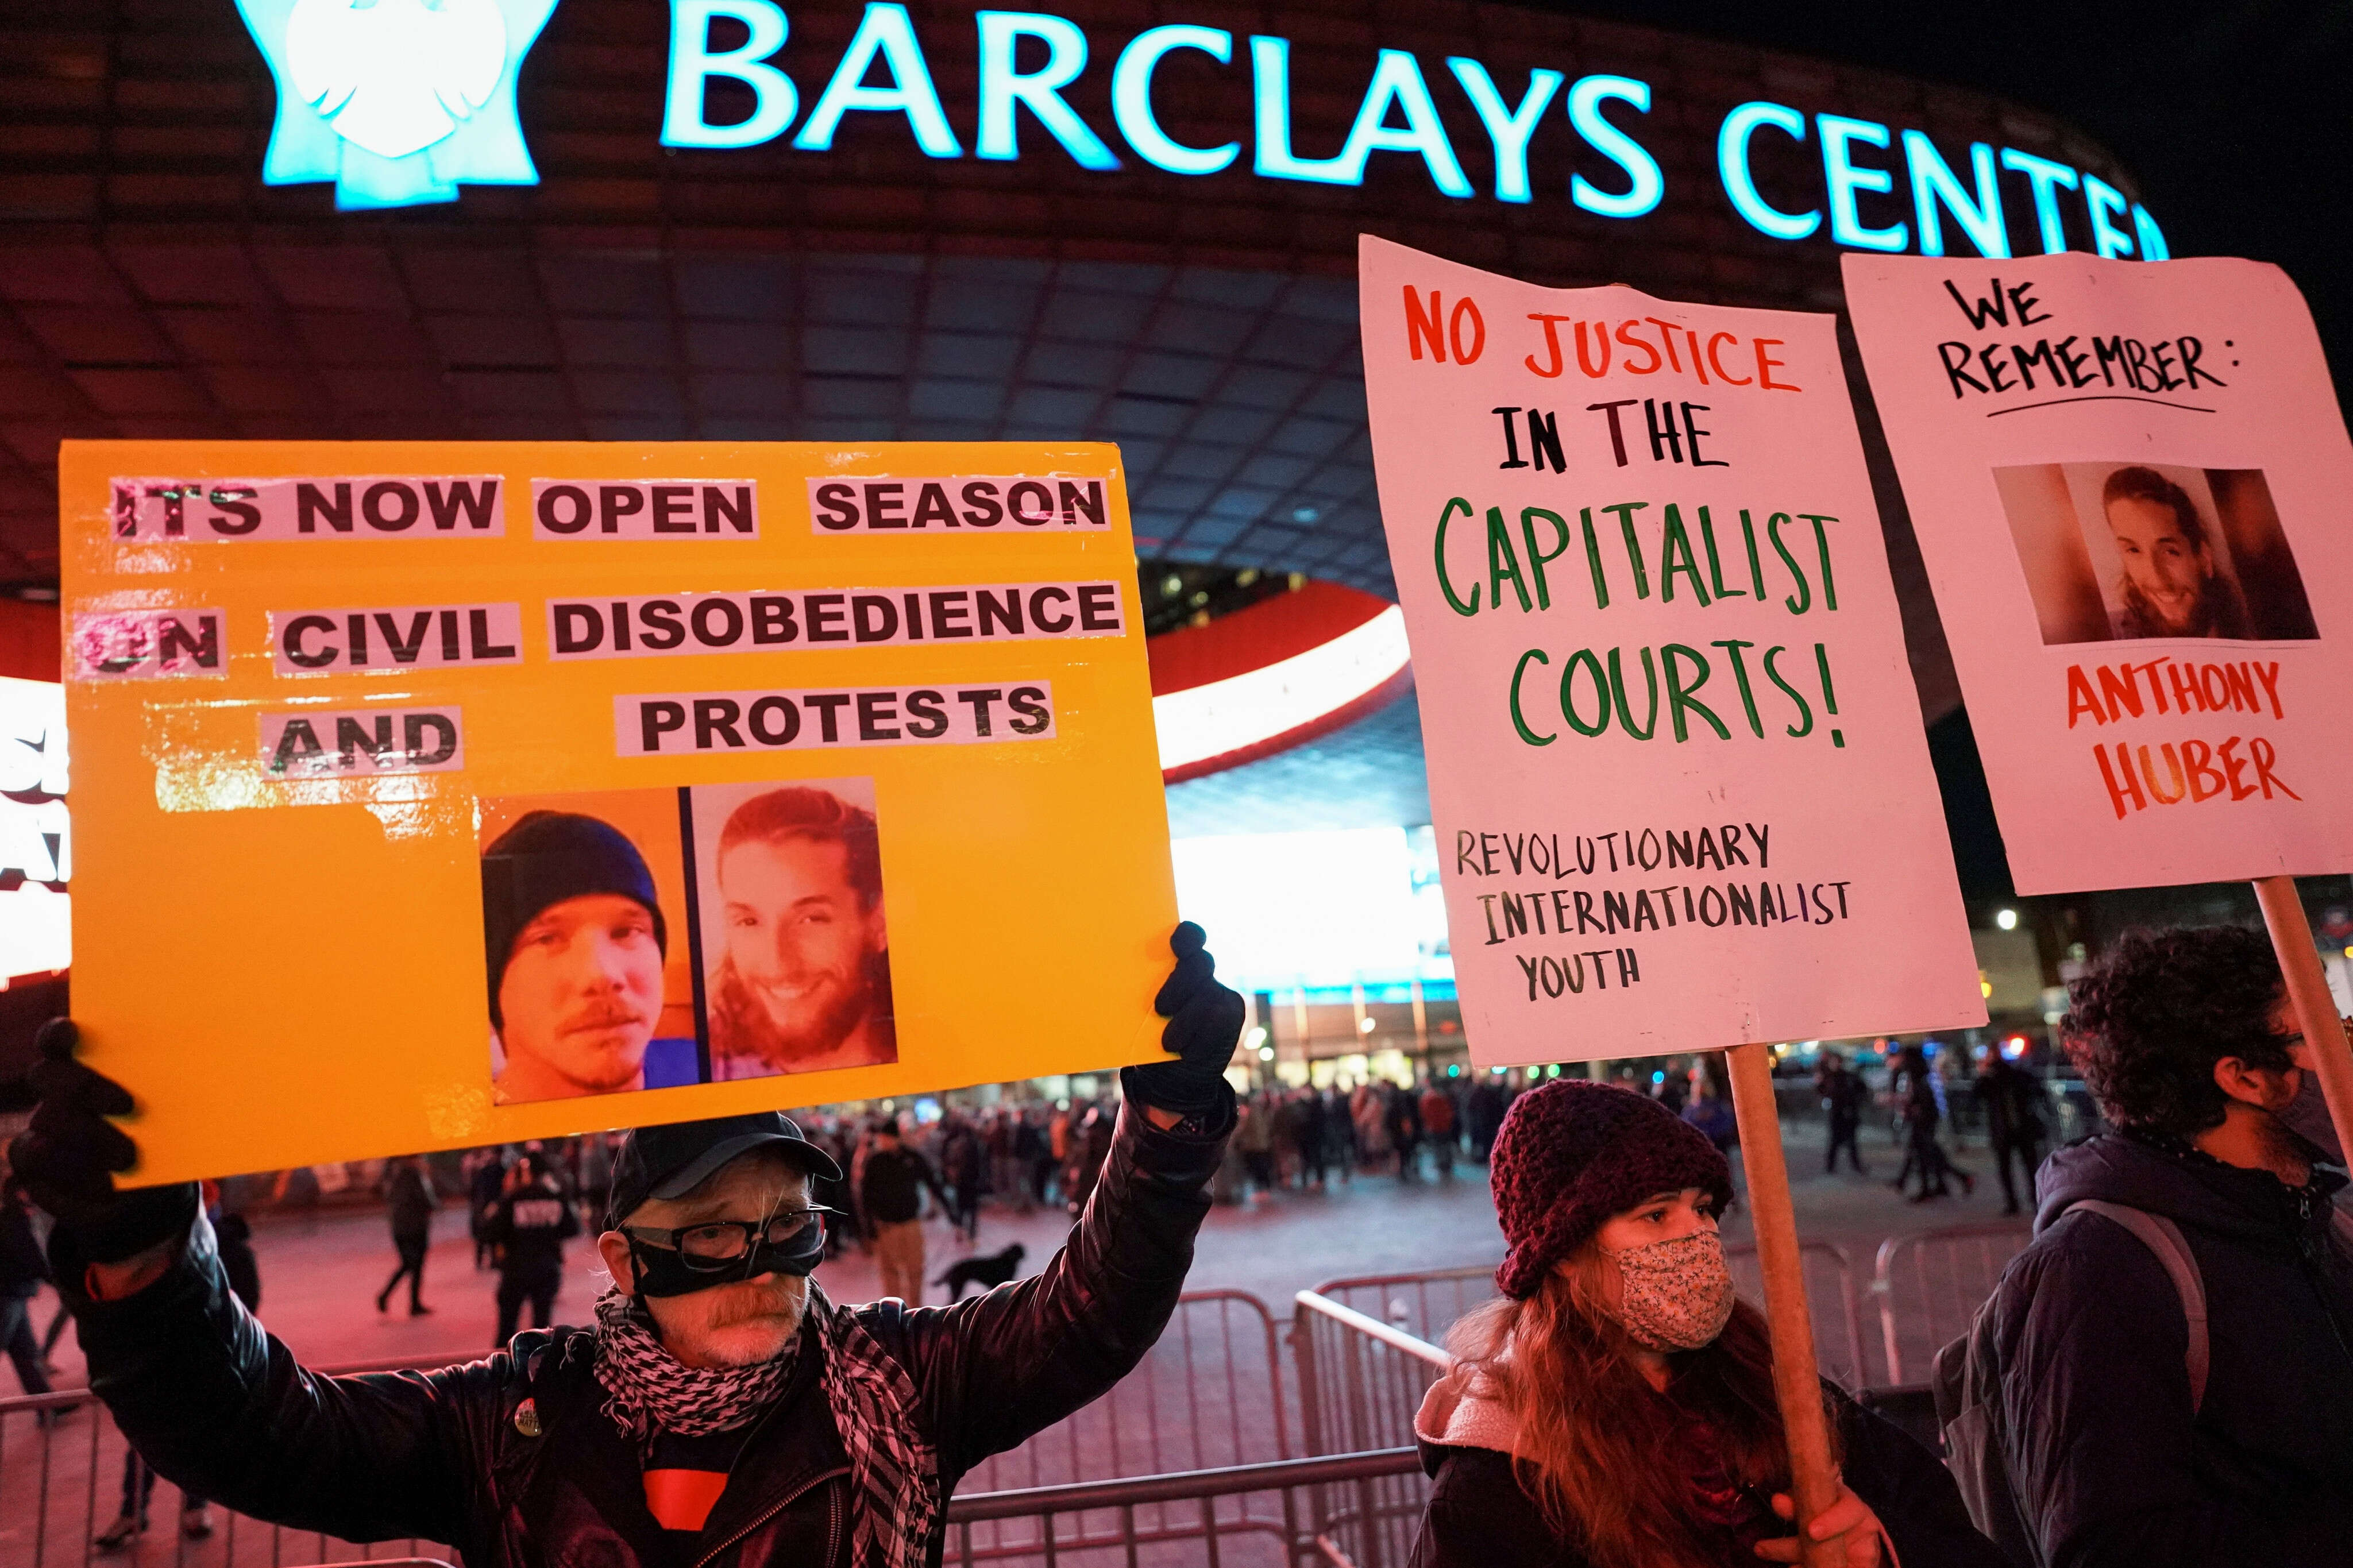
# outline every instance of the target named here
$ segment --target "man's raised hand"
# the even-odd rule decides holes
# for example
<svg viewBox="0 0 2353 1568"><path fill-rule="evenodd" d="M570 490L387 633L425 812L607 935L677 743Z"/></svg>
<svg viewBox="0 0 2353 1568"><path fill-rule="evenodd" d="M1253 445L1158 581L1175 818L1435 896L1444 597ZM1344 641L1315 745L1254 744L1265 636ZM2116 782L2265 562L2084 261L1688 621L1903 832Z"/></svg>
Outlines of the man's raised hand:
<svg viewBox="0 0 2353 1568"><path fill-rule="evenodd" d="M69 1019L59 1018L44 1025L36 1041L40 1059L30 1078L38 1100L27 1127L8 1147L10 1168L31 1199L69 1232L84 1261L105 1264L122 1261L185 1230L194 1215L196 1190L192 1183L117 1192L111 1177L137 1164L138 1146L108 1118L132 1112L136 1105L128 1089L76 1059L79 1028Z"/></svg>

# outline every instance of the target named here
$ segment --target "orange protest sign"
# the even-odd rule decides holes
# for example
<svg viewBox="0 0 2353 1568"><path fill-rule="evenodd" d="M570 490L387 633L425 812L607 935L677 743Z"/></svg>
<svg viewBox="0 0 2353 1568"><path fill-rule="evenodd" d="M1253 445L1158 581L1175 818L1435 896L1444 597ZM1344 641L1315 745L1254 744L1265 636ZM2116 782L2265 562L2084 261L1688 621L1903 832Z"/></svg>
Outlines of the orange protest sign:
<svg viewBox="0 0 2353 1568"><path fill-rule="evenodd" d="M91 1062L137 1095L142 1183L364 1157L1103 1068L1157 1054L1151 999L1176 910L1119 455L1110 446L67 443L61 469L69 710L78 763L75 1005Z"/></svg>

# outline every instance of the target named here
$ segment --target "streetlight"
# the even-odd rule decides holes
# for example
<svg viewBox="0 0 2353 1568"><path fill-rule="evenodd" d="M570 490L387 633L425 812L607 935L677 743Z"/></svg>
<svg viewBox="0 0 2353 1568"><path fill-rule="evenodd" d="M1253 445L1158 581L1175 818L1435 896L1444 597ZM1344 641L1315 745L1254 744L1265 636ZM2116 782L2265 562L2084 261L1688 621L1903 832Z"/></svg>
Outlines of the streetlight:
<svg viewBox="0 0 2353 1568"><path fill-rule="evenodd" d="M1996 912L1995 921L1997 927L2003 931L2010 931L2015 930L2019 923L2019 915L2016 910L2009 908L2002 908Z"/></svg>

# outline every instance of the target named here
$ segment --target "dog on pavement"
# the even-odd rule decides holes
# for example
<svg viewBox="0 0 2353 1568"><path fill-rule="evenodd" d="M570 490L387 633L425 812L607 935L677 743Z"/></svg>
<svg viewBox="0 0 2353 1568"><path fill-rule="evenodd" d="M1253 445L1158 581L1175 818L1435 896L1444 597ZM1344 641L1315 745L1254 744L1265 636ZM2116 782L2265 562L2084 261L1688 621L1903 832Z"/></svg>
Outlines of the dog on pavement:
<svg viewBox="0 0 2353 1568"><path fill-rule="evenodd" d="M1014 1279L1025 1256L1025 1247L1017 1241L996 1254L965 1258L952 1265L933 1284L951 1289L951 1302L959 1300L967 1286L976 1287L983 1293Z"/></svg>

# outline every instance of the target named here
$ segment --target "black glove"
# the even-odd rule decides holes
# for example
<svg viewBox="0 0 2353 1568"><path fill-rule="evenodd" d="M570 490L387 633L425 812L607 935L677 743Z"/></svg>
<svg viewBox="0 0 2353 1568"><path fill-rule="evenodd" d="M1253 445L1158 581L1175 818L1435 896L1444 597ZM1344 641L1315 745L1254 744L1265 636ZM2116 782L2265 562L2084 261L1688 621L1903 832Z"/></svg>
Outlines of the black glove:
<svg viewBox="0 0 2353 1568"><path fill-rule="evenodd" d="M1163 1047L1178 1059L1147 1064L1134 1068L1134 1089L1146 1103L1167 1111L1191 1116L1219 1109L1228 1085L1223 1076L1236 1048L1246 1013L1242 996L1214 980L1214 960L1205 948L1205 934L1199 926L1187 921L1176 927L1169 939L1176 965L1155 996L1155 1012L1170 1019L1162 1036Z"/></svg>
<svg viewBox="0 0 2353 1568"><path fill-rule="evenodd" d="M68 1232L84 1261L119 1263L186 1229L196 1211L198 1194L195 1183L117 1192L110 1175L135 1165L139 1152L133 1141L106 1118L132 1111L133 1098L120 1085L74 1059L79 1030L69 1019L59 1018L44 1025L36 1041L41 1059L30 1078L38 1100L26 1130L9 1144L10 1169L29 1197Z"/></svg>

